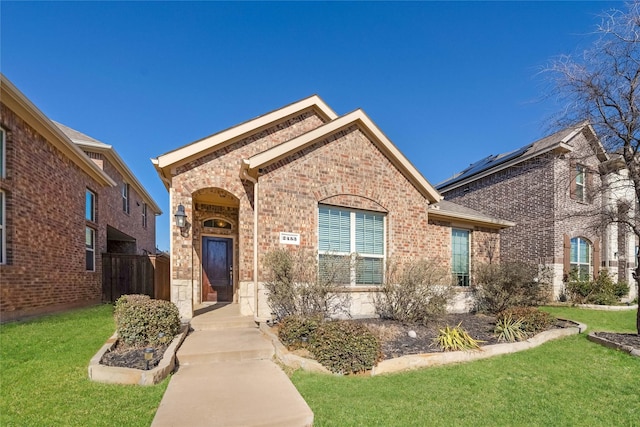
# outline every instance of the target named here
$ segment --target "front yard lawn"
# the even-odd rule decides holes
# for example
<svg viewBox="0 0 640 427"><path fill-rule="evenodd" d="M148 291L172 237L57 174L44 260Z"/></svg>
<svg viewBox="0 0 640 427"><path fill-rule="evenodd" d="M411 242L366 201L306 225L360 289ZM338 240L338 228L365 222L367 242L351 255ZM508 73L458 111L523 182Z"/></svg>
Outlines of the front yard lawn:
<svg viewBox="0 0 640 427"><path fill-rule="evenodd" d="M113 333L115 327L112 316L113 310L110 304L45 317L37 320L0 325L0 426L150 426L169 379L158 385L149 387L112 385L91 382L87 375L88 362L95 353Z"/></svg>
<svg viewBox="0 0 640 427"><path fill-rule="evenodd" d="M315 413L315 426L425 426L472 425L476 426L519 425L535 426L608 425L640 426L640 359L587 341L586 333L550 342L531 350L465 364L431 368L398 374L372 377L342 377L313 374L297 370L291 379ZM555 315L586 323L590 330L608 330L622 332L634 332L635 312L613 312L550 307L544 309Z"/></svg>

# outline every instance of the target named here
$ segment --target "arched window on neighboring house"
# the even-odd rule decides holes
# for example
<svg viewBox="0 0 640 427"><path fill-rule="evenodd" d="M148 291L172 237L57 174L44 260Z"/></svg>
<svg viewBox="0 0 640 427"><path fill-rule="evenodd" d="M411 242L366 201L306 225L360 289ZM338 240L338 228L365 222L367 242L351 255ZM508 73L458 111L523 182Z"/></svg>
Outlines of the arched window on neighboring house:
<svg viewBox="0 0 640 427"><path fill-rule="evenodd" d="M591 277L593 264L593 254L592 256L593 249L591 243L587 240L581 237L573 237L570 242L571 246L570 253L570 267L572 272L575 271L578 275L579 279L583 280L587 280Z"/></svg>

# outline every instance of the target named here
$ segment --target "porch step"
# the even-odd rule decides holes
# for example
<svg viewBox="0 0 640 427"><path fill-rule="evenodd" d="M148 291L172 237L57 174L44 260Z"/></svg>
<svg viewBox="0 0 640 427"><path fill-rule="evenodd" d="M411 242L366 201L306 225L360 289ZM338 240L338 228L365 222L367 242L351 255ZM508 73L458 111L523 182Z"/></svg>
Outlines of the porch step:
<svg viewBox="0 0 640 427"><path fill-rule="evenodd" d="M228 304L224 305L218 304L208 306L203 306L195 310L194 316L190 322L191 328L195 331L201 331L224 330L235 328L258 328L252 316L240 316L239 304Z"/></svg>
<svg viewBox="0 0 640 427"><path fill-rule="evenodd" d="M177 353L177 359L180 366L184 366L217 362L271 359L274 353L273 345L267 340L257 328L252 327L212 330L198 330L191 332L180 348Z"/></svg>

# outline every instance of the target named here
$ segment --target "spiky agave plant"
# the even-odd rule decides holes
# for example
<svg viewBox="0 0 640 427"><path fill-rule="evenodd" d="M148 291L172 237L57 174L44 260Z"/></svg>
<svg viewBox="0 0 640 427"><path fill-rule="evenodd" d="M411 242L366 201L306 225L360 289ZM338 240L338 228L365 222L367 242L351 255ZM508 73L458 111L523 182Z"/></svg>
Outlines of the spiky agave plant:
<svg viewBox="0 0 640 427"><path fill-rule="evenodd" d="M473 339L462 327L461 322L453 328L448 325L443 329L440 329L438 335L433 341L440 346L445 351L463 351L480 349L480 343L485 341Z"/></svg>
<svg viewBox="0 0 640 427"><path fill-rule="evenodd" d="M523 319L514 319L510 313L508 315L498 320L495 327L494 332L499 341L513 342L518 341L522 341L528 337L528 333L524 330Z"/></svg>

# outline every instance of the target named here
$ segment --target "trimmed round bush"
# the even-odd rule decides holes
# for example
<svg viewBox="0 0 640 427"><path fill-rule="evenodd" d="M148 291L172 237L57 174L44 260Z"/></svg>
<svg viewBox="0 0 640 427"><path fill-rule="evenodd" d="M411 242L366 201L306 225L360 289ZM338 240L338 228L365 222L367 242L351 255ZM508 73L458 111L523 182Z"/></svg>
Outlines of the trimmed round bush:
<svg viewBox="0 0 640 427"><path fill-rule="evenodd" d="M288 316L279 323L278 336L281 342L290 350L307 347L308 342L312 340L318 327L322 321L322 319L318 317L309 317L297 316Z"/></svg>
<svg viewBox="0 0 640 427"><path fill-rule="evenodd" d="M127 345L136 347L161 345L164 339L167 343L179 332L181 323L178 308L172 303L168 301L152 299L145 295L124 295L116 301L114 315L118 337Z"/></svg>
<svg viewBox="0 0 640 427"><path fill-rule="evenodd" d="M332 372L342 374L359 373L373 368L381 358L381 346L375 335L364 325L352 322L339 320L324 322L319 325L310 341L310 350L316 360Z"/></svg>

